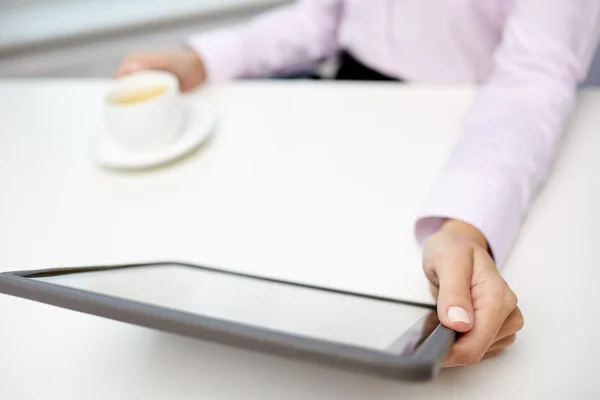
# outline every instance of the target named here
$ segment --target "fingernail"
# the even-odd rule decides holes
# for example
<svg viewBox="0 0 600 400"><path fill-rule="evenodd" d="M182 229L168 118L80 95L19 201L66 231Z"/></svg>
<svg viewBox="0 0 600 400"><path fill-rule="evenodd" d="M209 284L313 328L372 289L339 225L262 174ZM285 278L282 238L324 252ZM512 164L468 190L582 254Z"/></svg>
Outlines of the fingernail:
<svg viewBox="0 0 600 400"><path fill-rule="evenodd" d="M448 319L452 322L460 322L469 324L471 323L471 319L469 315L463 308L454 306L454 307L449 308L448 312L447 313Z"/></svg>

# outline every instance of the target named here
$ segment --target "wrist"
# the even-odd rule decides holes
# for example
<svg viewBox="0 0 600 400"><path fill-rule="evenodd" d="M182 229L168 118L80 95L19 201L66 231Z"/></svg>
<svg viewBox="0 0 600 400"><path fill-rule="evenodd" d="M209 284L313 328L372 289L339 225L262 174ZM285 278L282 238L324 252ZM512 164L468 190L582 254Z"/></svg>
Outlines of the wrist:
<svg viewBox="0 0 600 400"><path fill-rule="evenodd" d="M459 220L449 219L444 222L440 230L440 231L458 235L462 236L474 242L481 247L485 249L489 252L490 250L489 245L486 238L480 230L470 224Z"/></svg>

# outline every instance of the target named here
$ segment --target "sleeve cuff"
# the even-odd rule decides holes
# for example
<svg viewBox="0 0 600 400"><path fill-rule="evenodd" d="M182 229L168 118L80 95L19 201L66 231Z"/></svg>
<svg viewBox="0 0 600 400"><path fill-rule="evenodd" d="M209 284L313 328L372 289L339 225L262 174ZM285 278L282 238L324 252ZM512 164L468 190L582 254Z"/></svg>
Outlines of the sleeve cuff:
<svg viewBox="0 0 600 400"><path fill-rule="evenodd" d="M498 266L503 265L520 228L523 212L523 203L518 184L498 175L483 174L466 172L443 173L431 190L420 213L415 226L416 236L419 244L423 245L429 236L437 232L441 227L446 219L454 219L463 221L470 224L482 232L486 238Z"/></svg>
<svg viewBox="0 0 600 400"><path fill-rule="evenodd" d="M244 56L242 39L243 35L243 27L239 27L192 35L187 39L186 45L198 53L203 61L206 73L207 83L211 84L226 81L243 76Z"/></svg>

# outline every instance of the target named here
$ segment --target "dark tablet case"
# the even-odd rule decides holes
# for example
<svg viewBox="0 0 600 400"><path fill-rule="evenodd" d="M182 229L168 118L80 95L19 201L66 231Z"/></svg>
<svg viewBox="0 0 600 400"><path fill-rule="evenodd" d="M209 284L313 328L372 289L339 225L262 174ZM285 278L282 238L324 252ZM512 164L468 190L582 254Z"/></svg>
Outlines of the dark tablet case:
<svg viewBox="0 0 600 400"><path fill-rule="evenodd" d="M90 267L81 267L0 273L0 292L10 295L85 313L168 332L293 359L319 363L335 367L404 380L428 380L437 375L445 358L455 341L455 333L440 324L436 325L411 356L401 355L327 341L204 316L176 310L31 279L77 273L118 269L151 267L169 264L270 282L307 288L381 301L426 308L435 309L430 305L315 286L178 262L157 262L136 264ZM413 328L419 328L428 321L421 320L403 334L409 334Z"/></svg>

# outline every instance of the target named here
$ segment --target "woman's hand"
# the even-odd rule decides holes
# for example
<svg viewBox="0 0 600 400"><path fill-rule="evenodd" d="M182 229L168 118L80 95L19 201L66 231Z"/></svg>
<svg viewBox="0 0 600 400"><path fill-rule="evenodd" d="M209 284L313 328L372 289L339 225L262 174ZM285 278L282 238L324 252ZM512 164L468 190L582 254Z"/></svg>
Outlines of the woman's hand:
<svg viewBox="0 0 600 400"><path fill-rule="evenodd" d="M118 77L144 70L162 70L170 72L177 76L179 80L181 90L185 92L192 90L205 82L206 78L206 73L203 61L196 52L192 50L182 49L183 50L144 52L134 53L127 57L116 70L114 76Z"/></svg>
<svg viewBox="0 0 600 400"><path fill-rule="evenodd" d="M429 238L424 249L423 264L426 275L431 283L432 292L438 303L438 316L443 325L460 333L457 341L445 363L446 367L475 365L485 358L496 355L514 342L518 331L523 327L523 317L517 305L517 298L499 273L493 260L489 253L487 243L483 235L475 228L468 224L450 219L444 225L440 231Z"/></svg>

